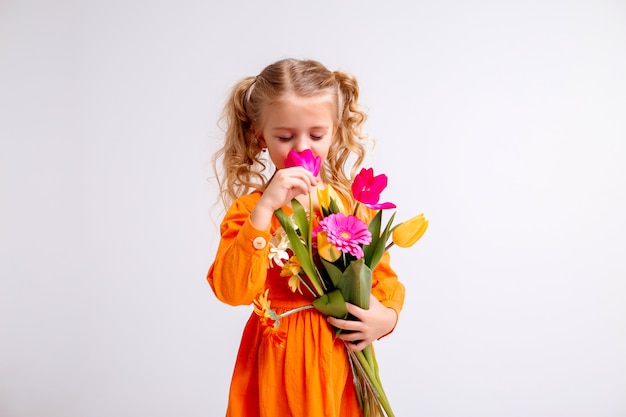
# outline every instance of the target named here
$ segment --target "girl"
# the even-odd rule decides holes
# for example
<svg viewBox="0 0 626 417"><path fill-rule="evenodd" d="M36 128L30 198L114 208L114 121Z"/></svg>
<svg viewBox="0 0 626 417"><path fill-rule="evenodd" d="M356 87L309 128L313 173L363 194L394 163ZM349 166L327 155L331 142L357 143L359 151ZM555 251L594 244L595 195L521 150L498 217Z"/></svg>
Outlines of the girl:
<svg viewBox="0 0 626 417"><path fill-rule="evenodd" d="M270 241L280 225L272 213L281 207L289 213L291 199L296 198L308 208L308 195L312 194L314 210L318 205L315 189L331 186L341 197L344 205L352 210L355 204L350 198L350 181L345 172L349 157L355 158L350 171L352 177L365 157L365 149L360 130L366 116L358 107L358 86L354 76L338 71L332 72L316 61L285 59L268 66L258 76L245 78L234 87L224 111L227 124L225 142L214 158L221 199L228 210L221 225L221 239L215 259L208 272L207 279L218 299L232 305L249 305L268 289L270 305L278 314L311 303L313 297L289 290L286 278L280 276L282 262L273 260ZM232 378L227 413L229 417L360 416L361 412L356 395L346 349L360 350L393 330L404 301L404 288L389 265L387 253L374 271L370 307L367 311L347 303L348 312L359 320L351 321L324 317L313 308L282 318L279 330L287 335L280 347L265 335L258 315L252 314L245 327ZM324 161L318 177L302 167L285 168L284 161L291 149L300 152L309 149ZM262 174L269 163L263 156L266 151L276 170L269 180ZM332 326L345 330L337 339Z"/></svg>

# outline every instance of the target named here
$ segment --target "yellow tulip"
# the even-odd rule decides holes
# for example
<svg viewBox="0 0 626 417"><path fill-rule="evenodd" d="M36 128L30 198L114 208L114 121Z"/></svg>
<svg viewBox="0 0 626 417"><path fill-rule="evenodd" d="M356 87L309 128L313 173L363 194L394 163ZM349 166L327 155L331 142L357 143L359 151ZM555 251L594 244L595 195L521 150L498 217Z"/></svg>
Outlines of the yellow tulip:
<svg viewBox="0 0 626 417"><path fill-rule="evenodd" d="M342 252L336 248L333 244L328 241L327 234L324 230L317 233L317 247L319 256L325 260L330 262L334 262L342 256Z"/></svg>
<svg viewBox="0 0 626 417"><path fill-rule="evenodd" d="M335 203L340 212L345 214L346 210L342 199L338 193L334 189L332 186L328 185L326 188L317 190L317 193L320 206L327 208L331 205L331 198Z"/></svg>
<svg viewBox="0 0 626 417"><path fill-rule="evenodd" d="M422 237L428 226L428 220L426 220L423 214L420 214L400 224L395 228L393 229L392 236L393 243L402 248L407 248L413 245Z"/></svg>

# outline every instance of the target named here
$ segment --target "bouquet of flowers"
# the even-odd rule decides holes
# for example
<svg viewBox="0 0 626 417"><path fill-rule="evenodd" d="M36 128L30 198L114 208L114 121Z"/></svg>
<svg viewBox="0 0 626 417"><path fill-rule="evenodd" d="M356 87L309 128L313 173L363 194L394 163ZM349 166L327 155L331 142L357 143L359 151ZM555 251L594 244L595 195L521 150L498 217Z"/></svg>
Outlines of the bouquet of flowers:
<svg viewBox="0 0 626 417"><path fill-rule="evenodd" d="M386 250L392 246L409 247L418 241L427 229L428 222L422 213L407 221L394 225L394 212L384 227L382 223L383 210L396 208L394 204L389 202L379 203L381 192L387 187L387 177L383 174L375 176L372 168L362 170L354 179L351 189L357 205L352 213L347 213L339 196L330 186L318 192L322 218L316 226L312 215L308 216L306 210L296 199L292 200L293 215L288 217L281 208L274 212L282 227L271 247L270 257L282 267L281 276L289 277L288 284L293 291L302 291L303 287L315 297L312 303L278 315L271 309L267 291L255 301L255 310L276 343L280 345L286 336L277 331L281 318L305 309L314 308L323 314L341 318L348 318L345 301L368 310L372 283L372 272ZM374 352L371 345L359 352L347 350L353 372L355 385L364 416L394 416L380 380ZM286 167L303 166L315 175L319 174L321 160L309 150L299 153L291 150L285 162ZM377 212L368 223L357 216L359 203ZM309 213L312 213L312 200L309 195Z"/></svg>

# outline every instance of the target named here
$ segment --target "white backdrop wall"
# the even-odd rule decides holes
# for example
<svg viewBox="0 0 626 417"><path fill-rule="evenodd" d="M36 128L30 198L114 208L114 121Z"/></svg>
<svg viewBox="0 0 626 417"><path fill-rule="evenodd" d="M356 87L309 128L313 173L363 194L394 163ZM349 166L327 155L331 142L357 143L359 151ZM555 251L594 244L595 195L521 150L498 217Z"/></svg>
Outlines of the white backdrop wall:
<svg viewBox="0 0 626 417"><path fill-rule="evenodd" d="M74 1L3 0L0 4L0 410L2 417L217 416L224 414L228 386L241 330L251 308L225 306L215 299L204 279L217 244L217 226L209 215L217 189L208 181L210 155L219 145L218 115L232 83L283 57L313 58L356 75L361 82L363 104L370 113L366 131L378 141L367 163L391 177L386 197L397 203L399 219L424 211L431 222L429 232L413 249L393 252L394 265L407 287L406 305L394 335L376 343L384 381L397 415L443 417L626 417L626 4L622 1L315 1Z"/></svg>

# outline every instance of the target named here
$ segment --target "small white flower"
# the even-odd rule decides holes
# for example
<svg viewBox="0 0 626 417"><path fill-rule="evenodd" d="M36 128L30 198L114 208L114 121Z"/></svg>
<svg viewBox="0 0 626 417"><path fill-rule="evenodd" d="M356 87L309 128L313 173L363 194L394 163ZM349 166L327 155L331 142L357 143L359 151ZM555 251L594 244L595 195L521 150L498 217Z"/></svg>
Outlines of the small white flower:
<svg viewBox="0 0 626 417"><path fill-rule="evenodd" d="M269 268L275 265L282 268L284 264L289 258L289 254L286 252L289 247L289 243L288 238L283 228L279 228L276 232L272 237L269 242L270 248L268 256L269 258L269 263L268 268Z"/></svg>

